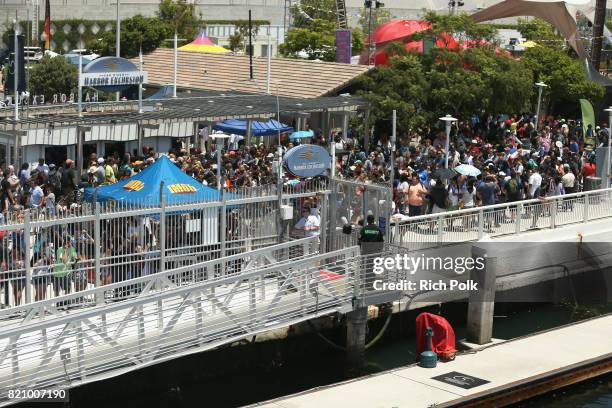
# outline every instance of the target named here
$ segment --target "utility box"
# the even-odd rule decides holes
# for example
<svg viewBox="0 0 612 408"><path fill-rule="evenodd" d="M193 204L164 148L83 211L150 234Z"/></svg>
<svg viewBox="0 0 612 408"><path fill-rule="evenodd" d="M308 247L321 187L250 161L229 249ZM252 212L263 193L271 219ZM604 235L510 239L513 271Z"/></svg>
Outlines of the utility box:
<svg viewBox="0 0 612 408"><path fill-rule="evenodd" d="M292 220L293 218L293 206L291 205L282 205L281 208L281 217L283 221Z"/></svg>

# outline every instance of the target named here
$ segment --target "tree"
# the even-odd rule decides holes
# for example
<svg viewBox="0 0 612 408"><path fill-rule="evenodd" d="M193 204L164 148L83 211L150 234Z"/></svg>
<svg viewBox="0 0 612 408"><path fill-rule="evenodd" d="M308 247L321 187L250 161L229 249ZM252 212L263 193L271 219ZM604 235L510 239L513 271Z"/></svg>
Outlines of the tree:
<svg viewBox="0 0 612 408"><path fill-rule="evenodd" d="M569 56L565 50L546 46L538 46L527 49L522 59L524 66L533 72L534 79L542 81L549 86L545 89L545 95L550 103L550 111L565 113L568 106L576 106L578 99L585 98L596 104L604 96L604 88L588 80L583 67L579 60Z"/></svg>
<svg viewBox="0 0 612 408"><path fill-rule="evenodd" d="M410 54L400 48L397 54L390 57L389 66L380 66L361 77L358 84L360 88L357 95L371 101L371 118L374 123L388 122L393 109L397 110L398 130L403 131L414 129L427 123L429 118L428 113L422 108L426 103L429 87L423 67L418 56L414 54Z"/></svg>
<svg viewBox="0 0 612 408"><path fill-rule="evenodd" d="M532 71L525 68L524 63L497 53L494 47L476 47L463 51L464 61L470 70L478 72L484 81L489 92L487 110L492 113L501 113L529 111L532 107L530 102L534 94L534 80Z"/></svg>
<svg viewBox="0 0 612 408"><path fill-rule="evenodd" d="M284 43L280 45L279 50L283 55L294 58L302 58L304 54L309 60L319 59L325 61L335 61L336 57L335 32L337 23L318 19L311 21L308 28L295 28L289 31ZM362 51L364 45L363 36L359 30L352 30L352 53L356 54Z"/></svg>
<svg viewBox="0 0 612 408"><path fill-rule="evenodd" d="M54 57L44 56L39 63L32 66L29 72L29 89L32 94L37 95L44 95L46 100L51 100L54 94L68 94L77 92L77 85L78 73L77 67L62 57Z"/></svg>
<svg viewBox="0 0 612 408"><path fill-rule="evenodd" d="M530 20L518 18L517 29L523 37L536 43L550 47L562 48L565 44L565 39L556 33L552 25L545 21L537 18L534 18Z"/></svg>
<svg viewBox="0 0 612 408"><path fill-rule="evenodd" d="M311 24L316 20L321 20L333 23L336 23L337 19L336 10L336 5L335 0L302 0L292 7L292 15L294 16L293 27L298 28L311 28Z"/></svg>
<svg viewBox="0 0 612 408"><path fill-rule="evenodd" d="M391 20L391 14L389 9L384 8L372 9L372 32L374 32L377 27ZM361 29L364 34L368 33L370 28L369 21L369 10L364 7L360 13L358 25Z"/></svg>
<svg viewBox="0 0 612 408"><path fill-rule="evenodd" d="M201 23L201 15L196 15L195 7L195 3L189 3L185 0L161 0L157 15L161 22L168 28L171 33L177 32L180 38L193 39L198 33Z"/></svg>
<svg viewBox="0 0 612 408"><path fill-rule="evenodd" d="M156 17L145 17L141 15L137 15L121 22L121 56L128 58L138 56L141 44L143 53L148 53L158 48L164 39L171 35L167 27ZM115 55L116 51L116 34L114 30L103 33L100 39L90 42L87 47L98 50L103 55Z"/></svg>
<svg viewBox="0 0 612 408"><path fill-rule="evenodd" d="M440 14L431 11L426 13L425 20L429 21L432 25L432 31L435 35L448 34L458 41L475 40L483 40L488 42L492 42L497 34L497 30L493 25L489 24L476 23L468 14L464 13L454 15Z"/></svg>

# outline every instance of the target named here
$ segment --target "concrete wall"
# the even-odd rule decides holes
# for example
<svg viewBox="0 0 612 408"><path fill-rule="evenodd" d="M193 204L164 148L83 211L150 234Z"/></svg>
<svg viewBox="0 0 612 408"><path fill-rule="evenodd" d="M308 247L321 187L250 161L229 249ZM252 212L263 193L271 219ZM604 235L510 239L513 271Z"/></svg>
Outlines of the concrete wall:
<svg viewBox="0 0 612 408"><path fill-rule="evenodd" d="M221 19L225 20L246 19L251 8L253 19L259 19L270 20L273 25L283 25L285 12L285 0L194 0L200 13L205 20ZM77 18L114 19L116 15L115 0L51 0L51 19ZM401 0L385 0L384 3L393 18L405 18L409 19L420 18L424 15L424 9L444 12L448 11L448 2L444 0L420 0L408 2ZM19 19L24 20L33 14L31 3L24 0L0 0L0 27L13 19L17 10ZM156 12L159 2L155 0L132 0L121 5L121 14L124 18L139 14L151 16ZM346 0L347 16L351 25L356 26L363 9L363 0ZM466 5L460 10L468 12L472 12L496 3L496 0L464 0ZM39 18L44 20L44 0L40 0Z"/></svg>

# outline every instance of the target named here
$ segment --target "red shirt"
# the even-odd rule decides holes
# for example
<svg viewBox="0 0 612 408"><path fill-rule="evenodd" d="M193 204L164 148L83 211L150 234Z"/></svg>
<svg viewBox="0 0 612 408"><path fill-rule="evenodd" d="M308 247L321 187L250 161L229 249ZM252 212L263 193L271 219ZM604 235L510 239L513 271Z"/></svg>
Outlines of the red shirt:
<svg viewBox="0 0 612 408"><path fill-rule="evenodd" d="M594 177L596 174L596 167L594 163L585 163L583 166L583 176L586 177Z"/></svg>

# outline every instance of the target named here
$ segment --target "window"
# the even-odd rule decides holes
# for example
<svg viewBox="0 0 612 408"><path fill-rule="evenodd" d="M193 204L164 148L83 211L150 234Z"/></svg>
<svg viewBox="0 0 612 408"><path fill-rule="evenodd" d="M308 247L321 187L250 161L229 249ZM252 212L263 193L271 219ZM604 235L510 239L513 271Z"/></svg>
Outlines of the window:
<svg viewBox="0 0 612 408"><path fill-rule="evenodd" d="M265 45L261 45L261 56L263 57L267 57L268 55L268 44L263 44ZM271 45L270 44L271 54L274 55L273 50L273 46Z"/></svg>

